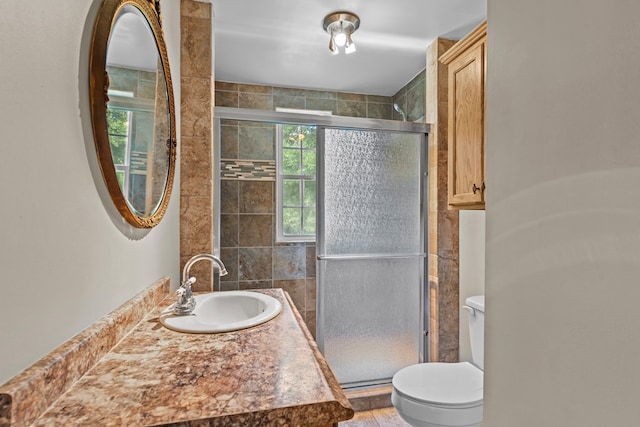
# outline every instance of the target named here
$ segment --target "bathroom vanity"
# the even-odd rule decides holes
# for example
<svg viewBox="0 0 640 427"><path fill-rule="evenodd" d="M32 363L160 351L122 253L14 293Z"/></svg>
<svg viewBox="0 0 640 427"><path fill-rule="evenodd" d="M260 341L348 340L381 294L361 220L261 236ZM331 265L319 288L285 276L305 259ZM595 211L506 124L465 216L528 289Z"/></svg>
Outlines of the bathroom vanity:
<svg viewBox="0 0 640 427"><path fill-rule="evenodd" d="M288 295L280 289L260 290L282 302L283 310L277 317L257 327L219 334L186 334L167 329L158 322L159 314L176 298L169 290L169 279L164 279L139 295L16 377L0 387L0 426L91 425L270 426L332 426L353 416L353 411L345 395Z"/></svg>

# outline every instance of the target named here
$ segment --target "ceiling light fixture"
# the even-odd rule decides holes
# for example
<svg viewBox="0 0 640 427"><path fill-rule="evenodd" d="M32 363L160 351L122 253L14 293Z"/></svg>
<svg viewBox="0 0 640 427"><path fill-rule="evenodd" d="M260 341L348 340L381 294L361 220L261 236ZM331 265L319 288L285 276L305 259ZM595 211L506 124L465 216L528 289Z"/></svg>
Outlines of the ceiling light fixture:
<svg viewBox="0 0 640 427"><path fill-rule="evenodd" d="M351 36L358 29L360 22L359 16L346 11L338 11L330 14L325 17L323 23L323 27L326 32L330 34L329 49L334 56L340 53L340 48L344 48L345 55L355 52L356 48Z"/></svg>

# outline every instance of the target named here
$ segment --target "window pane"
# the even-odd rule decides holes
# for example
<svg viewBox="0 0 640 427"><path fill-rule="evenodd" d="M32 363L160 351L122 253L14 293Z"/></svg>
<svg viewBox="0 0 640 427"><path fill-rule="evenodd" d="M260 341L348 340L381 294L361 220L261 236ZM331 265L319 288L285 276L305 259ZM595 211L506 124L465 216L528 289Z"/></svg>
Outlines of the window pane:
<svg viewBox="0 0 640 427"><path fill-rule="evenodd" d="M315 234L316 228L316 208L303 208L303 225L304 223L303 232L305 234Z"/></svg>
<svg viewBox="0 0 640 427"><path fill-rule="evenodd" d="M300 186L301 181L296 179L285 179L283 183L283 205L288 206L301 207Z"/></svg>
<svg viewBox="0 0 640 427"><path fill-rule="evenodd" d="M301 234L301 210L297 208L283 208L283 228L284 234L288 235L297 234Z"/></svg>
<svg viewBox="0 0 640 427"><path fill-rule="evenodd" d="M298 148L302 139L299 132L300 126L296 125L292 125L282 124L283 134L283 147L291 147Z"/></svg>
<svg viewBox="0 0 640 427"><path fill-rule="evenodd" d="M316 147L316 127L314 126L305 126L304 132L305 136L302 140L302 147L304 148L308 148L315 149Z"/></svg>
<svg viewBox="0 0 640 427"><path fill-rule="evenodd" d="M316 150L302 150L303 175L316 175Z"/></svg>
<svg viewBox="0 0 640 427"><path fill-rule="evenodd" d="M296 149L288 149L284 148L282 155L282 173L286 175L299 175L301 170L300 159L300 150Z"/></svg>
<svg viewBox="0 0 640 427"><path fill-rule="evenodd" d="M120 171L116 170L116 176L121 189L124 189L124 185L125 173L124 171Z"/></svg>
<svg viewBox="0 0 640 427"><path fill-rule="evenodd" d="M304 180L304 207L315 207L316 203L316 182L313 180Z"/></svg>
<svg viewBox="0 0 640 427"><path fill-rule="evenodd" d="M112 154L112 158L114 165L125 165L125 157L127 142L127 136L109 135L109 140Z"/></svg>
<svg viewBox="0 0 640 427"><path fill-rule="evenodd" d="M129 115L127 110L119 109L108 107L107 110L107 120L110 145L114 164L125 164L125 158L126 148L129 130Z"/></svg>

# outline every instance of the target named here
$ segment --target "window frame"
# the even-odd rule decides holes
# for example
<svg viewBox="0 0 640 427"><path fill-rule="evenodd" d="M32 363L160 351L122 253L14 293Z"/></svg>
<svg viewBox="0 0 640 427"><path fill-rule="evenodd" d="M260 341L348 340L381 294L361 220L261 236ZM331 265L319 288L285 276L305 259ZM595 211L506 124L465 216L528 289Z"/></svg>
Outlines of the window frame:
<svg viewBox="0 0 640 427"><path fill-rule="evenodd" d="M314 209L317 209L317 173L310 175L305 175L303 170L300 170L300 174L284 174L282 169L283 163L284 146L283 141L283 129L284 125L296 125L296 123L277 123L276 126L276 243L283 243L306 242L312 243L316 241L316 231L312 234L304 233L293 235L288 235L284 233L284 202L283 192L285 180L291 179L300 181L300 197L301 205L295 208L300 209L300 213L302 232L304 229L304 181L312 181L316 184L316 189ZM302 157L303 153L306 149L301 146L295 150L299 152L302 168ZM317 125L303 124L302 123L298 126L313 127L317 130ZM310 114L309 110L295 110L294 112ZM330 112L311 112L312 113L324 115L330 115ZM316 163L317 161L317 143L316 145ZM289 113L293 110L287 110Z"/></svg>

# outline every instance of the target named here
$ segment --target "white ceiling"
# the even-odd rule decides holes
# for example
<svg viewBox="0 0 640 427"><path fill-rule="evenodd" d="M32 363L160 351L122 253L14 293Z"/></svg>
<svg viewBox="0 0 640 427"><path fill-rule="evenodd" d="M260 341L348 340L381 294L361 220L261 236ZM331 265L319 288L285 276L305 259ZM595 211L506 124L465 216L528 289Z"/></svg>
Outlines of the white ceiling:
<svg viewBox="0 0 640 427"><path fill-rule="evenodd" d="M425 67L426 47L437 37L460 39L486 18L486 0L212 0L214 12L215 50L215 79L224 81L392 96ZM331 55L328 49L329 35L321 28L325 15L338 10L346 10L359 15L361 27L352 35L358 51L349 55Z"/></svg>
<svg viewBox="0 0 640 427"><path fill-rule="evenodd" d="M145 16L141 14L139 10L132 7L127 8L123 8L119 13L113 26L109 41L106 60L107 65L156 72L158 65L158 52L155 40Z"/></svg>

